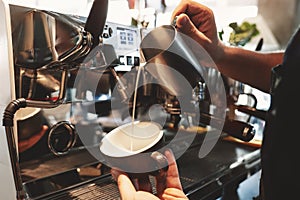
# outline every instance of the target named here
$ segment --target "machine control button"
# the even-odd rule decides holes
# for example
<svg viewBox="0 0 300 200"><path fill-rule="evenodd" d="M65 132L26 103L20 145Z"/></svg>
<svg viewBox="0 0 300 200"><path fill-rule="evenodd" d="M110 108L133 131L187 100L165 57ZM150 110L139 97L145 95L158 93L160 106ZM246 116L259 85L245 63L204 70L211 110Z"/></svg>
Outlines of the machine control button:
<svg viewBox="0 0 300 200"><path fill-rule="evenodd" d="M135 56L134 59L134 66L139 66L140 64L140 58Z"/></svg>
<svg viewBox="0 0 300 200"><path fill-rule="evenodd" d="M110 27L109 26L108 31L109 37L111 37L113 33L113 29Z"/></svg>
<svg viewBox="0 0 300 200"><path fill-rule="evenodd" d="M103 37L105 38L109 38L109 34L107 33L103 33Z"/></svg>
<svg viewBox="0 0 300 200"><path fill-rule="evenodd" d="M127 65L132 66L133 65L133 61L132 56L126 56L127 64Z"/></svg>
<svg viewBox="0 0 300 200"><path fill-rule="evenodd" d="M122 55L119 56L119 61L120 65L125 65L125 57Z"/></svg>

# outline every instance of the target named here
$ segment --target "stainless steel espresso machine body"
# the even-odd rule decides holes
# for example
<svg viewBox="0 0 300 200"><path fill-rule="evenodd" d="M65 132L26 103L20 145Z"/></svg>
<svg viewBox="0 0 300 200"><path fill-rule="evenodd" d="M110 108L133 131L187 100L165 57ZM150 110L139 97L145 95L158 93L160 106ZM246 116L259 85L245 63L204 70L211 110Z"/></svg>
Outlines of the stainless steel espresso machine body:
<svg viewBox="0 0 300 200"><path fill-rule="evenodd" d="M5 21L3 29L4 45L1 50L8 49L7 58L3 64L3 76L7 86L4 90L5 102L1 103L1 112L3 109L3 125L6 129L1 129L1 136L6 134L7 139L0 141L7 141L9 151L4 151L9 157L10 162L3 166L9 173L1 180L10 180L8 187L2 193L8 195L7 199L44 199L46 195L50 196L58 191L81 183L102 175L106 178L105 168L100 162L102 158L90 152L98 148L101 139L107 132L118 125L110 115L112 110L111 102L116 100L117 109L130 103L130 97L127 93L128 88L133 86L135 69L131 73L132 68L140 66L139 53L140 34L137 28L106 22L107 7L108 1L95 0L88 17L69 15L51 11L8 4L1 1ZM111 89L117 85L117 98L112 100ZM130 80L121 80L120 75L130 72ZM121 116L119 116L121 123L126 123ZM24 127L25 123L28 130L25 135ZM86 152L82 155L77 157L81 152ZM61 161L53 163L57 159ZM104 194L103 199L107 199Z"/></svg>
<svg viewBox="0 0 300 200"><path fill-rule="evenodd" d="M173 70L164 68L160 71L158 67L172 60L172 54L162 53L158 58L148 57L149 52L141 43L145 45L145 38L153 31L106 21L108 0L95 0L88 17L69 15L46 10L24 7L1 2L2 15L0 49L6 59L1 59L1 89L3 95L0 106L3 113L3 127L0 128L2 145L0 168L2 172L1 179L8 183L0 189L7 199L74 199L78 198L119 199L118 189L109 174L109 169L99 151L99 144L104 136L113 129L132 120L134 103L133 99L135 86L138 81L135 117L139 120L150 120L160 123L166 131L167 144L175 149L179 158L189 147L198 133L198 127L213 126L219 130L214 132L213 137L205 137L203 144L207 140L209 145L201 149L203 158L212 149L222 131L230 133L234 136L249 141L253 136L254 128L249 124L225 118L226 112L226 100L217 95L224 94L222 86L215 97L215 91L209 90L210 85L223 80L218 71L199 68L195 70L192 62L184 79L177 80ZM190 57L191 52L185 52L176 35L174 48L180 48ZM29 134L23 135L24 124L29 120ZM222 100L221 113L216 113L217 100ZM193 86L184 91L181 80ZM35 132L30 127L38 127ZM176 67L181 66L173 62Z"/></svg>
<svg viewBox="0 0 300 200"><path fill-rule="evenodd" d="M21 175L21 171L20 162L24 153L38 145L37 149L28 153L29 158L34 159L39 153L35 154L36 151L42 151L41 147L49 149L57 156L67 153L76 143L76 135L74 126L70 122L64 121L60 121L54 124L49 123L48 115L36 117L36 113L30 111L30 108L38 108L40 114L44 114L43 109L49 109L69 104L66 94L72 86L68 85L73 74L79 66L85 64L86 60L91 61L88 55L97 55L100 51L100 41L107 13L108 1L94 1L89 16L83 21L72 16L49 11L9 4L1 1L1 9L3 9L3 33L0 34L3 39L3 48L8 51L3 68L7 68L9 73L3 73L5 83L8 89L4 90L5 98L3 98L6 102L10 100L3 114L3 125L5 129L15 189L6 195L12 195L16 193L13 198L22 199L32 198L29 191L25 190L23 185L24 175ZM26 134L23 130L26 123L28 123ZM101 58L96 57L92 59L98 59L102 62ZM48 142L41 142L46 138ZM1 111L3 106L1 102ZM37 127L32 129L29 127ZM69 112L65 110L62 112Z"/></svg>

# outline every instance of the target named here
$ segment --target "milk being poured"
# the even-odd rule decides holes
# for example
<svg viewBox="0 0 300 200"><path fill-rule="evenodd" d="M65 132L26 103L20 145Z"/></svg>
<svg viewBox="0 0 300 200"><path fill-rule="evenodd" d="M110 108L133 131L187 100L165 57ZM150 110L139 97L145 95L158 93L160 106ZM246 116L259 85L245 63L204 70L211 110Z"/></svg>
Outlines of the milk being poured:
<svg viewBox="0 0 300 200"><path fill-rule="evenodd" d="M134 146L133 142L132 137L134 137L134 127L135 115L136 105L137 93L138 85L141 69L141 67L138 67L138 69L136 79L135 87L134 92L132 112L132 119L131 130L130 147L130 151L133 151L134 147L133 144Z"/></svg>

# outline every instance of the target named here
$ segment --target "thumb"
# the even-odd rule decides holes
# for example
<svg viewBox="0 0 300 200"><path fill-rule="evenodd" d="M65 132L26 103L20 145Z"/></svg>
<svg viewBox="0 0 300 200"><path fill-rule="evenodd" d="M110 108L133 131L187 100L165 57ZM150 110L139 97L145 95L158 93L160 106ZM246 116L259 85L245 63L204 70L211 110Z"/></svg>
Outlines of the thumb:
<svg viewBox="0 0 300 200"><path fill-rule="evenodd" d="M134 186L129 178L126 173L123 172L115 168L112 168L111 170L111 174L113 178L117 183L121 198L122 199L126 200L127 199L134 199L134 195L136 192L136 190Z"/></svg>
<svg viewBox="0 0 300 200"><path fill-rule="evenodd" d="M198 31L196 27L195 27L193 23L190 19L186 14L179 14L181 15L177 16L176 21L176 25L177 29L178 29L182 32L189 35L193 33L196 33Z"/></svg>
<svg viewBox="0 0 300 200"><path fill-rule="evenodd" d="M124 174L120 174L118 177L117 182L121 198L122 199L127 200L134 199L134 196L136 192L135 188L130 179Z"/></svg>
<svg viewBox="0 0 300 200"><path fill-rule="evenodd" d="M183 33L189 36L195 40L198 41L204 36L196 27L190 19L186 14L180 14L176 19L176 24L177 30L178 30Z"/></svg>

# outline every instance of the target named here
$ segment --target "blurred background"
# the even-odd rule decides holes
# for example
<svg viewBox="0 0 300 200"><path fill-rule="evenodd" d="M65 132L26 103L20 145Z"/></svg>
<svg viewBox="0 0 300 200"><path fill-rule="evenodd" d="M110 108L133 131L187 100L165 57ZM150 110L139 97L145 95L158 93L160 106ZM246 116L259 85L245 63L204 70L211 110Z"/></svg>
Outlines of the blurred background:
<svg viewBox="0 0 300 200"><path fill-rule="evenodd" d="M279 46L278 48L284 48L290 36L298 25L300 20L299 4L299 0L245 0L241 1L237 0L195 0L210 7L214 10L216 16L217 24L221 27L228 24L229 22L236 21L238 22L244 20L245 18L261 16L277 41ZM149 21L149 27L153 27L165 24L169 24L170 20L170 16L173 10L179 2L179 0L109 0L109 4L108 21L124 24L131 24L131 17L138 18ZM29 0L25 1L21 0L9 0L8 2L20 5L39 7L66 13L82 15L87 15L92 3L92 0L66 0L62 1L56 0L49 1L45 0Z"/></svg>

